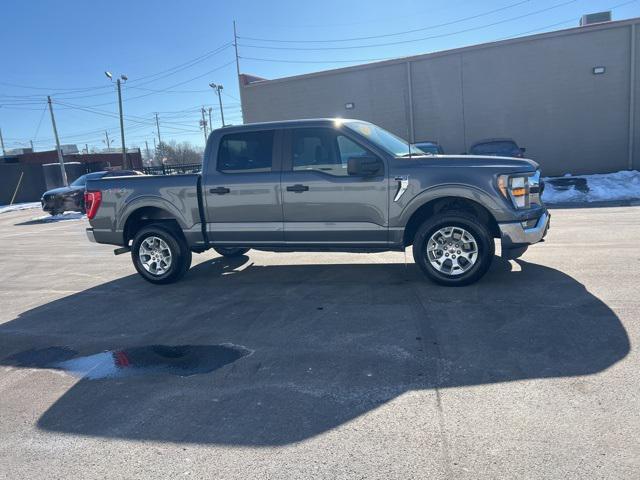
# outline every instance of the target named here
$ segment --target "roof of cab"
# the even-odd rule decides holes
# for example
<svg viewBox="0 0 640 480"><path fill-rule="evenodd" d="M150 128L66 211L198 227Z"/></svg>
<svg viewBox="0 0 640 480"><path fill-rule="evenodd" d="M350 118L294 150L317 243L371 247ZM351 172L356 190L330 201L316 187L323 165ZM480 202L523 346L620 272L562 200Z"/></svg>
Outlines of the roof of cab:
<svg viewBox="0 0 640 480"><path fill-rule="evenodd" d="M233 130L240 130L258 128L258 129L267 128L284 128L301 125L327 125L325 124L339 125L340 123L357 121L360 122L364 122L364 120L337 118L313 118L309 119L296 119L276 121L250 123L234 125L228 125L214 130L214 132L221 131L227 132Z"/></svg>

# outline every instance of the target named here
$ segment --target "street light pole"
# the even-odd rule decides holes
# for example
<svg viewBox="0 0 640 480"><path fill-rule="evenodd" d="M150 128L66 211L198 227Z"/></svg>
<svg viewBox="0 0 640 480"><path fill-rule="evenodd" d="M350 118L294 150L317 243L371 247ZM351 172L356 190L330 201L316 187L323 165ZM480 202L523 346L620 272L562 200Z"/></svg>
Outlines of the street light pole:
<svg viewBox="0 0 640 480"><path fill-rule="evenodd" d="M50 112L53 130L56 144L57 154L59 162L61 172L61 176L64 186L68 186L68 182L66 172L64 165L64 161L60 144L54 115L52 105L51 97L48 95L48 104Z"/></svg>
<svg viewBox="0 0 640 480"><path fill-rule="evenodd" d="M223 107L221 97L221 91L224 87L220 85L214 83L210 83L209 86L215 90L217 94L220 108L222 125L225 126Z"/></svg>
<svg viewBox="0 0 640 480"><path fill-rule="evenodd" d="M208 108L209 124L209 130L211 133L213 129L212 118L212 107L210 107Z"/></svg>

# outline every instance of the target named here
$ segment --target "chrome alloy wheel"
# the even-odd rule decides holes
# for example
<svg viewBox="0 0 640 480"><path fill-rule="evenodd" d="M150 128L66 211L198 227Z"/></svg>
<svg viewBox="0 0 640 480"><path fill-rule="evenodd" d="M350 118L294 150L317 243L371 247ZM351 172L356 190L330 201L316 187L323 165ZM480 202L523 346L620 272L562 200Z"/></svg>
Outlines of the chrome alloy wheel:
<svg viewBox="0 0 640 480"><path fill-rule="evenodd" d="M476 262L478 258L478 245L472 234L463 228L455 226L450 226L442 228L434 233L429 239L427 243L426 254L431 265L438 271L449 276L455 276L460 275L468 271Z"/></svg>
<svg viewBox="0 0 640 480"><path fill-rule="evenodd" d="M172 254L170 249L166 242L160 238L155 236L149 236L143 240L140 246L138 255L141 263L145 269L147 271L153 275L158 276L167 272L171 265L172 259Z"/></svg>

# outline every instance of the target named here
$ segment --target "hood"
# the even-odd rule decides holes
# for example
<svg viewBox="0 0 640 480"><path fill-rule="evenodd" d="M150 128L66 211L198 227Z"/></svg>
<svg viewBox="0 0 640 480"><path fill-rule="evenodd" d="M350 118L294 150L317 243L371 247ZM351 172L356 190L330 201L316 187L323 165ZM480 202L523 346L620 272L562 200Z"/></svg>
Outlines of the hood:
<svg viewBox="0 0 640 480"><path fill-rule="evenodd" d="M45 192L44 192L43 196L52 195L58 195L75 192L80 191L84 191L85 187L83 186L69 186L67 187L61 187L49 190Z"/></svg>
<svg viewBox="0 0 640 480"><path fill-rule="evenodd" d="M418 162L423 165L449 167L482 168L489 168L501 170L505 173L532 171L539 169L539 164L532 160L513 157L481 156L477 155L427 155L423 156L413 156L409 159L404 156L401 160L408 162Z"/></svg>

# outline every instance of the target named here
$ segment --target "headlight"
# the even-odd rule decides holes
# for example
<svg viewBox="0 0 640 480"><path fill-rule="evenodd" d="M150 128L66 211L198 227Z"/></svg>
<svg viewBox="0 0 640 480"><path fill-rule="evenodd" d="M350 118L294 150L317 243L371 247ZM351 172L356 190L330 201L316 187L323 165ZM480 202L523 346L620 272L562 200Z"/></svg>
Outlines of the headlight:
<svg viewBox="0 0 640 480"><path fill-rule="evenodd" d="M500 175L498 178L498 188L503 195L512 202L517 209L525 209L540 203L540 171L528 174Z"/></svg>

